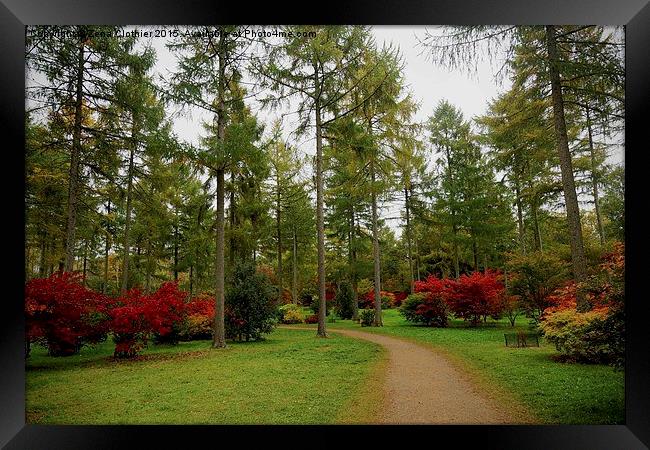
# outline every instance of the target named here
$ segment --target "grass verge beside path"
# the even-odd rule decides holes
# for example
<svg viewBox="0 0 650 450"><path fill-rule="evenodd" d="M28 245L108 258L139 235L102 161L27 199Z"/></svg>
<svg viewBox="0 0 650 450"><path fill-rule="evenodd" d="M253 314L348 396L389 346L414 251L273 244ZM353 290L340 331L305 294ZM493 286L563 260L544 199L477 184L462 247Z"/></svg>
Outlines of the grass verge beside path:
<svg viewBox="0 0 650 450"><path fill-rule="evenodd" d="M230 343L226 350L210 350L208 341L181 343L176 346L150 345L137 361L115 361L111 359L113 344L107 341L93 349L86 348L77 356L54 358L46 356L44 348L34 347L26 369L27 422L43 424L320 424L342 422L365 421L374 414L379 403L369 395L367 380L380 371L384 350L378 345L333 334L327 339L316 339L313 335L295 330L277 329L262 342Z"/></svg>
<svg viewBox="0 0 650 450"><path fill-rule="evenodd" d="M562 363L552 360L558 354L553 345L542 342L540 348L505 348L503 333L528 329L527 318L519 318L515 328L510 327L506 320L484 324L476 328L470 328L460 321L451 321L449 328L436 328L417 326L405 321L396 309L384 310L384 328L363 327L348 320L326 324L332 331L340 327L357 329L373 333L379 333L410 340L431 346L449 357L450 361L469 374L478 385L494 398L513 410L517 416L526 421L522 415L530 414L530 422L539 422L553 424L619 424L624 422L624 373L608 366ZM518 408L513 400L522 404L523 408Z"/></svg>

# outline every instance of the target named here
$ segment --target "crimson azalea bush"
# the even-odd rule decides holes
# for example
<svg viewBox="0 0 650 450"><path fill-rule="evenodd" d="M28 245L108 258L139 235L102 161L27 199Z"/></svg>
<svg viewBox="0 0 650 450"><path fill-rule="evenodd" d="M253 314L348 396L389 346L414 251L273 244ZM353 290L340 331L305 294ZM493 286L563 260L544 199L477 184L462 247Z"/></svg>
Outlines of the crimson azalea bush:
<svg viewBox="0 0 650 450"><path fill-rule="evenodd" d="M431 296L421 292L413 294L407 297L400 307L400 312L405 319L410 322L421 323L427 326L442 327L446 327L448 323L448 307L443 297L439 296Z"/></svg>
<svg viewBox="0 0 650 450"><path fill-rule="evenodd" d="M439 279L433 275L429 275L424 281L417 281L414 285L416 293L407 297L401 306L400 311L407 321L422 323L428 326L446 327L448 323L448 317L449 309L446 302L446 296L448 280Z"/></svg>
<svg viewBox="0 0 650 450"><path fill-rule="evenodd" d="M114 353L114 357L125 358L136 356L152 337L167 337L178 331L185 317L185 292L179 290L176 282L165 282L155 293L148 295L143 294L137 289L131 289L117 299L117 306L110 311L111 321L110 326L113 333L113 338L116 345ZM170 342L174 342L178 339L173 337Z"/></svg>
<svg viewBox="0 0 650 450"><path fill-rule="evenodd" d="M598 272L579 285L573 282L568 283L556 290L549 297L553 305L545 309L541 317L539 326L546 339L554 344L564 360L591 363L607 363L619 368L624 366L625 345L624 298L624 244L618 243L610 253L604 255ZM593 308L585 312L578 312L576 308L576 297L578 290L582 291Z"/></svg>
<svg viewBox="0 0 650 450"><path fill-rule="evenodd" d="M107 301L106 297L85 287L81 274L69 272L56 272L49 277L29 280L25 287L25 303L26 337L28 343L39 343L47 347L50 356L66 356L78 353L83 345L96 343L105 340L108 330Z"/></svg>
<svg viewBox="0 0 650 450"><path fill-rule="evenodd" d="M462 275L456 280L447 280L447 285L445 291L447 302L451 310L455 316L469 322L472 326L476 326L481 320L486 321L488 316L499 317L503 307L502 299L504 294L504 286L501 282L500 275L492 271L487 271L484 273L476 271L469 275Z"/></svg>
<svg viewBox="0 0 650 450"><path fill-rule="evenodd" d="M364 309L369 309L374 308L375 304L375 298L374 289L372 289L359 296L359 308ZM383 309L389 309L395 306L395 296L392 292L384 291L380 291L381 304Z"/></svg>
<svg viewBox="0 0 650 450"><path fill-rule="evenodd" d="M306 324L313 324L318 323L318 315L316 314L311 314L313 315L306 316L304 321L305 321Z"/></svg>
<svg viewBox="0 0 650 450"><path fill-rule="evenodd" d="M394 305L395 307L399 307L401 306L403 301L408 297L409 293L405 291L396 291L398 292L393 292L394 300Z"/></svg>

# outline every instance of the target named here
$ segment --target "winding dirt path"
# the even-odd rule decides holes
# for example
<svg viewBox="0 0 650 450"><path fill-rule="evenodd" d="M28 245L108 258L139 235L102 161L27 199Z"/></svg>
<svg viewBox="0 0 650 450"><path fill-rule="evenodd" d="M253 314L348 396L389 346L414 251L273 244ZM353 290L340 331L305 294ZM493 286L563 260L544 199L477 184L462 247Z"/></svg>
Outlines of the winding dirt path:
<svg viewBox="0 0 650 450"><path fill-rule="evenodd" d="M453 367L445 358L429 348L399 339L377 334L345 329L329 329L330 332L373 342L385 347L388 352L388 360L384 391L384 404L377 423L393 424L500 424L517 422L477 389L464 374Z"/></svg>

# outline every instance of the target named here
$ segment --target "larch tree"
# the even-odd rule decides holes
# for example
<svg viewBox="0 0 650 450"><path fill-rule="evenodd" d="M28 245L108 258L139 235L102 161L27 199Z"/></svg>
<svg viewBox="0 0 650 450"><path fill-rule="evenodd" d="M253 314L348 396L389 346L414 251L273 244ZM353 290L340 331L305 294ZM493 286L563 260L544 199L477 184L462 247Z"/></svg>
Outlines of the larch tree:
<svg viewBox="0 0 650 450"><path fill-rule="evenodd" d="M224 255L225 235L225 173L238 158L228 153L233 147L226 145L226 129L231 103L241 102L241 98L234 96L229 99L229 94L241 78L244 66L249 57L248 49L252 44L250 39L245 38L240 28L233 26L220 26L205 28L189 29L167 45L178 57L178 70L171 77L170 96L172 101L187 106L199 107L214 114L214 124L208 125L208 136L202 141L209 149L197 155L198 163L208 168L216 179L216 243L215 266L215 308L213 348L226 348L225 336L224 307L225 267Z"/></svg>
<svg viewBox="0 0 650 450"><path fill-rule="evenodd" d="M320 304L317 336L326 337L326 288L325 255L323 155L323 133L325 128L337 119L351 113L361 106L361 101L346 108L344 100L357 88L359 81L346 83L345 79L352 76L351 70L359 60L366 48L369 32L368 27L332 26L319 27L313 26L291 27L289 38L278 45L270 45L267 53L257 61L255 72L262 87L271 89L273 93L262 100L265 105L278 106L286 102L290 98L296 98L299 102L297 109L299 120L298 133L303 134L313 126L316 146L315 170L316 198L316 216L318 263L318 295Z"/></svg>
<svg viewBox="0 0 650 450"><path fill-rule="evenodd" d="M586 279L586 266L581 221L565 114L567 91L571 89L571 67L580 64L575 55L585 51L597 52L607 47L600 36L585 40L572 38L587 27L577 26L559 26L549 25L544 27L536 26L465 26L451 27L441 34L428 32L420 42L434 59L451 68L463 68L470 71L476 67L476 62L486 55L489 59L503 58L505 62L498 74L504 75L506 71L514 69L508 63L517 51L527 53L526 63L515 68L518 83L533 85L549 99L552 113L556 152L559 160L568 226L570 233L571 255L574 279L579 283ZM584 295L578 292L577 311L589 310L591 306ZM583 74L585 78L597 79L610 75L597 70ZM570 48L564 42L568 40L572 40Z"/></svg>

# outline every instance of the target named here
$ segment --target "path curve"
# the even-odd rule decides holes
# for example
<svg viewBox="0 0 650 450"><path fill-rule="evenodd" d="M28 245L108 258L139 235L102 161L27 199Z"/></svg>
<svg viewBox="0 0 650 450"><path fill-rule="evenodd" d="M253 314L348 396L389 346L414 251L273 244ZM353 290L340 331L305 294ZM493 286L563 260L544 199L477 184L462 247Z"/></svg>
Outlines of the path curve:
<svg viewBox="0 0 650 450"><path fill-rule="evenodd" d="M330 332L373 342L385 347L388 352L388 362L384 390L384 404L377 423L390 424L503 424L516 422L471 383L465 375L451 365L448 360L434 351L421 345L383 335L347 329L329 329Z"/></svg>

